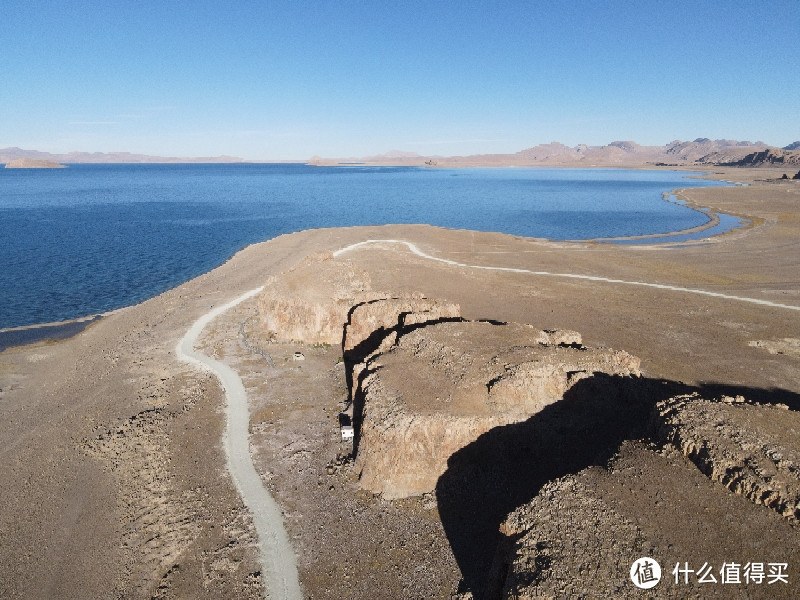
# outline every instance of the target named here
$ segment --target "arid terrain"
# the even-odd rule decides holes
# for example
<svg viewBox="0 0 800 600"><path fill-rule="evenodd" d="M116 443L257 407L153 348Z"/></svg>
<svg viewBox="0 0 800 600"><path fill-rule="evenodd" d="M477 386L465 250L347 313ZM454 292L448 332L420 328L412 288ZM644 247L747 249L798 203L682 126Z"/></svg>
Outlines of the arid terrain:
<svg viewBox="0 0 800 600"><path fill-rule="evenodd" d="M776 168L718 168L715 177L751 185L688 189L681 195L695 206L744 217L749 227L701 241L644 245L549 241L414 225L313 230L287 235L244 249L219 268L152 299L78 326L66 340L0 331L0 598L257 598L265 594L254 526L228 473L221 440L225 424L225 392L213 376L175 359L176 344L200 315L255 288L265 290L209 323L197 348L232 367L242 379L250 405L250 452L264 485L279 503L306 598L752 597L793 598L800 592L800 182ZM660 561L663 580L648 593L635 588L628 573L639 557ZM342 442L340 424L353 423L356 439ZM717 583L697 581L708 566ZM723 565L727 576L740 575L738 583L721 583Z"/></svg>
<svg viewBox="0 0 800 600"><path fill-rule="evenodd" d="M721 166L786 168L788 177L800 166L799 142L795 142L783 148L771 147L763 142L700 138L690 141L675 140L663 146L643 146L633 141L614 141L604 146L591 146L582 143L571 147L556 141L505 154L482 154L463 156L426 156L414 152L392 151L382 154L356 158L325 158L314 155L308 163L321 166L342 164L423 166L432 167L453 167L478 166L485 167L540 166L584 168L591 167L667 168L695 166L701 168ZM0 150L0 161L3 155Z"/></svg>

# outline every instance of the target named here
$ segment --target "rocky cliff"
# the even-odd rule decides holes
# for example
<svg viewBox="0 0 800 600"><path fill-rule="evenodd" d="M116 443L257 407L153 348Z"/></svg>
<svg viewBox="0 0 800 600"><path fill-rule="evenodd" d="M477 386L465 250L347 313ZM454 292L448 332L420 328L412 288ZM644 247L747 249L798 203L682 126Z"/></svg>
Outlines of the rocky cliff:
<svg viewBox="0 0 800 600"><path fill-rule="evenodd" d="M355 426L357 430L356 464L361 486L390 499L418 495L434 490L452 455L494 428L524 420L563 398L564 394L579 381L596 373L624 376L638 376L639 360L624 352L584 348L577 332L541 331L528 325L457 321L448 318L395 330L390 333L392 342L384 346L376 342L377 351L360 363L352 365Z"/></svg>
<svg viewBox="0 0 800 600"><path fill-rule="evenodd" d="M310 344L321 343L342 344L343 326L348 322L348 313L354 305L374 298L379 295L372 293L369 274L355 268L352 263L345 260L334 260L331 253L321 253L306 257L302 263L285 273L270 278L258 299L261 326L279 340L293 340Z"/></svg>
<svg viewBox="0 0 800 600"><path fill-rule="evenodd" d="M459 319L461 314L459 305L445 301L427 299L421 292L409 295L376 294L376 297L359 303L350 310L347 321L343 348L346 355L357 355L357 360L362 360L377 350L390 348L397 340L398 333L405 331L413 326L448 319Z"/></svg>

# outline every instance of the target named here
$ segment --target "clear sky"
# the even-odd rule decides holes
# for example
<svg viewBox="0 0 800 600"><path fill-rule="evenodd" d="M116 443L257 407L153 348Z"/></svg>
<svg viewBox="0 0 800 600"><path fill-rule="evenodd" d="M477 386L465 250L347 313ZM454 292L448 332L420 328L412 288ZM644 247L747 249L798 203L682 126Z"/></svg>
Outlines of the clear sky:
<svg viewBox="0 0 800 600"><path fill-rule="evenodd" d="M2 0L0 8L0 145L51 151L125 151L161 155L191 156L229 154L251 159L305 159L315 154L332 157L361 156L394 149L444 155L515 151L555 140L568 144L603 145L618 139L656 145L699 137L758 140L781 147L800 138L800 0L746 1L538 1L325 1L321 0L208 2L204 0L71 1Z"/></svg>

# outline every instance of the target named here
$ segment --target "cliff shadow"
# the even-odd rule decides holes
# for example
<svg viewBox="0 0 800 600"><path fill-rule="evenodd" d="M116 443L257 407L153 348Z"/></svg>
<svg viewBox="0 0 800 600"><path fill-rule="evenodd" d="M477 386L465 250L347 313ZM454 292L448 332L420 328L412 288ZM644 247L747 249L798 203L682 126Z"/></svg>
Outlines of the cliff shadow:
<svg viewBox="0 0 800 600"><path fill-rule="evenodd" d="M404 316L409 313L401 313L398 317L398 324L390 328L379 328L352 349L343 353L347 385L353 409L353 421L354 435L352 456L357 458L361 435L361 429L363 421L366 397L364 385L366 379L380 368L374 361L381 355L377 352L387 337L396 334L395 342L399 341L401 337L415 330L440 323L449 322L461 322L462 318L441 318L429 321L407 325L403 325ZM354 381L355 366L364 362L364 367L360 370Z"/></svg>
<svg viewBox="0 0 800 600"><path fill-rule="evenodd" d="M510 512L533 499L545 483L594 465L604 466L624 440L649 438L655 403L673 396L695 392L706 398L741 395L751 401L800 407L800 395L791 391L775 389L770 390L712 383L696 387L668 381L596 374L580 381L567 391L563 399L549 406L526 421L492 429L451 456L446 470L437 482L436 493L441 521L462 575L461 592L471 591L475 600L490 600L498 597L507 569L505 545L514 542L503 537L498 528Z"/></svg>
<svg viewBox="0 0 800 600"><path fill-rule="evenodd" d="M352 318L354 313L360 306L385 301L385 299L377 299L354 305L349 311L347 321L343 326L341 347L345 369L346 383L353 409L353 416L352 423L354 430L353 450L352 456L357 457L363 420L365 401L365 393L363 389L363 385L367 377L379 369L373 362L382 346L387 338L394 336L396 344L404 336L416 330L441 323L465 321L460 317L442 317L410 324L405 323L407 316L414 313L405 311L397 313L396 322L391 326L381 326L372 331L369 336L363 339L351 349L346 351L348 327L352 325ZM354 379L355 366L364 362L364 368L359 371L358 376Z"/></svg>

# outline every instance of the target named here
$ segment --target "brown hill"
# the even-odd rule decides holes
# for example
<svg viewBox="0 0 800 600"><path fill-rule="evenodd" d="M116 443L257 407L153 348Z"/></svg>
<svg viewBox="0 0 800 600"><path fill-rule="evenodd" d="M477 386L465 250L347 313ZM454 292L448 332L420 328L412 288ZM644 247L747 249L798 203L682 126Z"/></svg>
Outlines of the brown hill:
<svg viewBox="0 0 800 600"><path fill-rule="evenodd" d="M800 165L800 151L789 151L781 149L770 148L762 151L751 153L738 160L722 163L726 166L756 167L778 165Z"/></svg>
<svg viewBox="0 0 800 600"><path fill-rule="evenodd" d="M698 164L730 164L743 159L750 154L768 149L779 150L761 142L726 140L712 140L708 138L698 138L692 141L675 140L663 146L644 146L632 141L615 141L603 146L591 146L584 144L571 147L556 141L527 148L512 154L486 154L444 157L438 156L423 156L419 154L395 151L390 153L362 158L327 159L316 156L309 160L309 164L320 165L336 165L356 162L367 165L404 165L449 167L468 166L559 166L582 167L608 166L615 167L688 166Z"/></svg>

